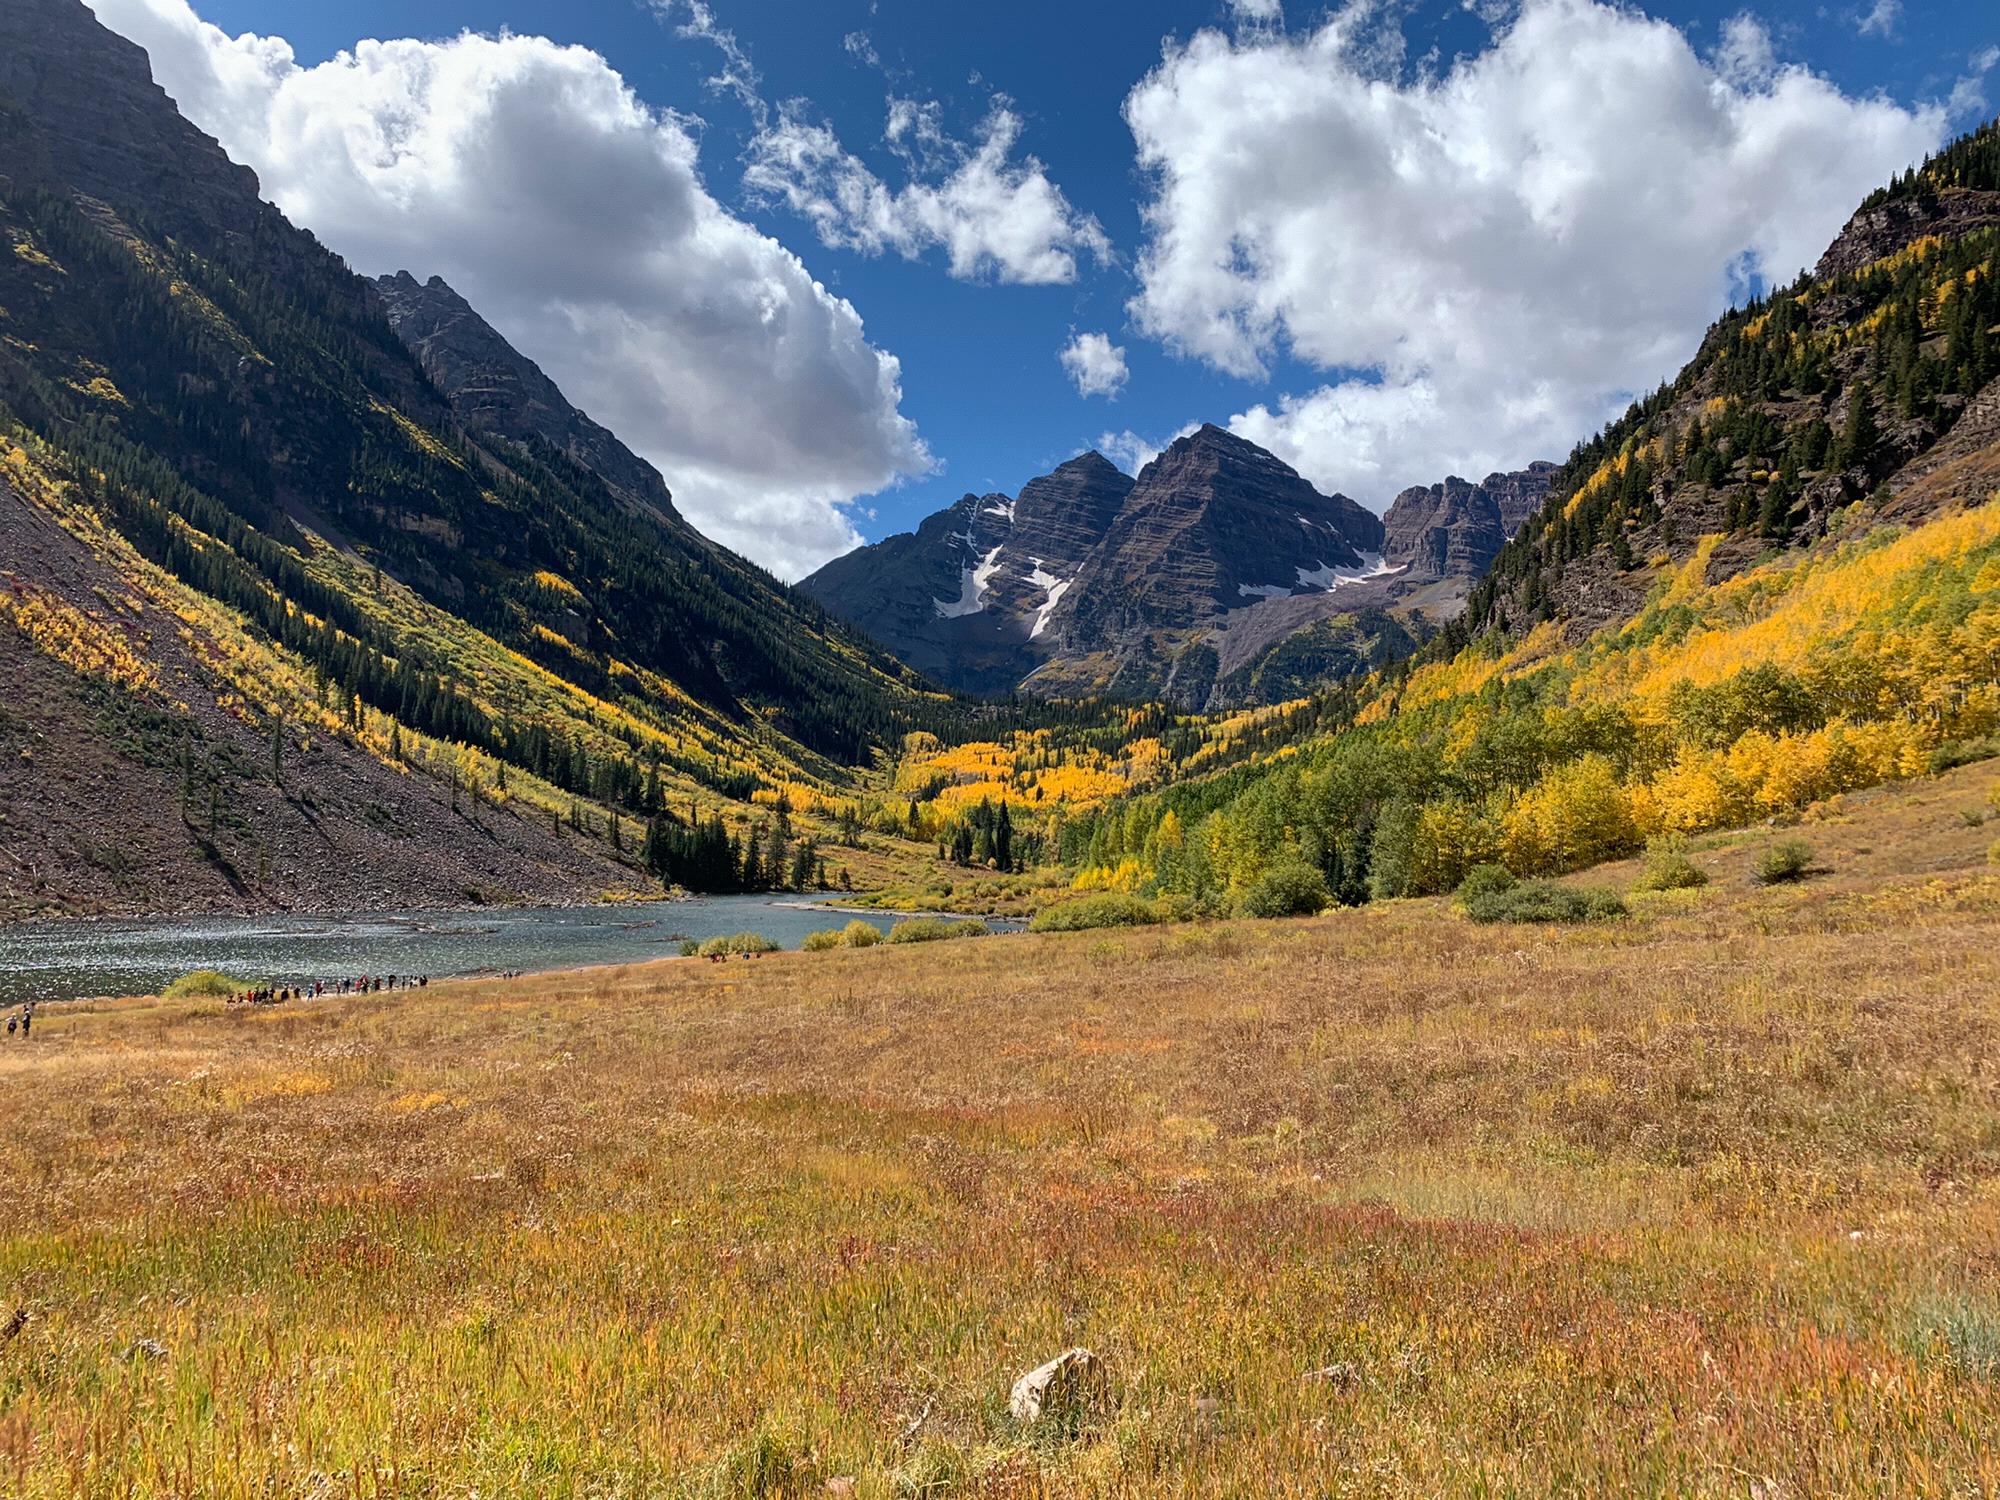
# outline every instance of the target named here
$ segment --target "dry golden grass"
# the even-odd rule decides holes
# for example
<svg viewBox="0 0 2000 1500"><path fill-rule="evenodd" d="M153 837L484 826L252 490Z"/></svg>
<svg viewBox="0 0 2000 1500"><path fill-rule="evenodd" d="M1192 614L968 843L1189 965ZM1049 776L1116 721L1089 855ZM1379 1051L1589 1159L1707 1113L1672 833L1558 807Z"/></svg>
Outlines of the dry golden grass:
<svg viewBox="0 0 2000 1500"><path fill-rule="evenodd" d="M0 1418L0 1492L12 1496L814 1495L848 1475L857 1494L1326 1494L1993 1495L2000 1487L2000 878L1962 809L1987 805L1993 767L1857 799L1807 831L1832 872L1792 888L1757 890L1743 874L1768 830L1700 853L1713 885L1644 902L1630 922L1555 931L1473 927L1428 901L1295 922L1055 936L593 972L257 1011L147 1001L45 1012L32 1048L0 1051L10 1133L0 1164L0 1305ZM1012 1377L1077 1342L1108 1360L1109 1403L1073 1435L1019 1431L1005 1412Z"/></svg>

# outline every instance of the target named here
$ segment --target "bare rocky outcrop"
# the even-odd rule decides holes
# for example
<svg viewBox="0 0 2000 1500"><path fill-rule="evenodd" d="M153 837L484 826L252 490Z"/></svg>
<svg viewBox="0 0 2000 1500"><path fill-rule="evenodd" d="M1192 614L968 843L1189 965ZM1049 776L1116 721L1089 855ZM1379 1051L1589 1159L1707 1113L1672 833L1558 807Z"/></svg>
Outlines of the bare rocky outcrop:
<svg viewBox="0 0 2000 1500"><path fill-rule="evenodd" d="M1049 622L1121 509L1135 482L1093 450L1024 485L1018 497L968 494L952 506L925 519L915 533L900 534L834 559L799 585L801 591L882 643L913 667L961 691L999 697L1011 692L1050 654Z"/></svg>
<svg viewBox="0 0 2000 1500"><path fill-rule="evenodd" d="M1938 193L1892 199L1858 210L1818 261L1813 278L1824 282L1859 270L1903 250L1927 236L1952 237L2000 223L2000 192L1950 188Z"/></svg>
<svg viewBox="0 0 2000 1500"><path fill-rule="evenodd" d="M799 585L801 591L890 648L908 664L961 691L997 696L1012 692L1047 654L1042 638L1050 618L1134 483L1094 451L1073 459L1024 487L1018 498L999 493L970 495L925 519L915 533L900 534L835 559Z"/></svg>
<svg viewBox="0 0 2000 1500"><path fill-rule="evenodd" d="M115 36L76 0L8 0L0 9L0 129L0 189L59 181L104 202L147 200L170 231L189 225L203 234L250 238L278 212L258 200L259 184L253 171L230 161L217 142L181 116L153 78L146 52ZM61 130L34 131L35 121L62 121ZM21 129L5 119L15 113Z"/></svg>
<svg viewBox="0 0 2000 1500"><path fill-rule="evenodd" d="M1916 525L1955 507L1983 503L2000 491L2000 379L1995 379L1969 401L1945 437L1902 468L1891 478L1880 513L1881 519Z"/></svg>
<svg viewBox="0 0 2000 1500"><path fill-rule="evenodd" d="M1113 524L1082 570L1073 596L1056 615L1063 651L1114 648L1128 632L1192 626L1255 597L1285 595L1313 587L1312 578L1368 572L1384 541L1381 519L1345 496L1326 497L1274 455L1211 424L1171 445L1143 470Z"/></svg>

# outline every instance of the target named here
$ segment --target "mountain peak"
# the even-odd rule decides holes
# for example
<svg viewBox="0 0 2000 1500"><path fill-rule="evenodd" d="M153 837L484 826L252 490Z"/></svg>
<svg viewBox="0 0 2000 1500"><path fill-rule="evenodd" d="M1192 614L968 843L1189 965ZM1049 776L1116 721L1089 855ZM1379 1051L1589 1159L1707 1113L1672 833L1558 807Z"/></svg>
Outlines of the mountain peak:
<svg viewBox="0 0 2000 1500"><path fill-rule="evenodd" d="M1213 423L1203 423L1197 430L1177 439L1169 445L1165 452L1212 451L1241 454L1246 453L1277 461L1274 455L1223 427Z"/></svg>
<svg viewBox="0 0 2000 1500"><path fill-rule="evenodd" d="M1096 449L1090 449L1058 465L1053 473L1058 475L1067 473L1096 474L1105 472L1122 473L1117 466Z"/></svg>

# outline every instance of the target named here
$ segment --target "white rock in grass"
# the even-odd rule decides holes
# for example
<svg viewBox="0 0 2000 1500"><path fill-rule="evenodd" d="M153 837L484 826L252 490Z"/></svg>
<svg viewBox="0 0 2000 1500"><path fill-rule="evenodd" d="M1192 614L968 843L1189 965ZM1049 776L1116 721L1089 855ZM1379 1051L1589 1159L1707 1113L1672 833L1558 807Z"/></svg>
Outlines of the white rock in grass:
<svg viewBox="0 0 2000 1500"><path fill-rule="evenodd" d="M1088 1349L1074 1348L1020 1377L1013 1386L1010 1397L1010 1410L1015 1419L1023 1423L1033 1423L1045 1417L1069 1414L1090 1402L1103 1383L1103 1363Z"/></svg>

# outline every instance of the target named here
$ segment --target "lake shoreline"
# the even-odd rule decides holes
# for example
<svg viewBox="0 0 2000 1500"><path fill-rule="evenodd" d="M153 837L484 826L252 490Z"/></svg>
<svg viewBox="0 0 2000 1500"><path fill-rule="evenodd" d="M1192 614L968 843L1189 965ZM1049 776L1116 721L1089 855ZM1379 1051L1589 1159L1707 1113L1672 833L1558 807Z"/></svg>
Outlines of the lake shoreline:
<svg viewBox="0 0 2000 1500"><path fill-rule="evenodd" d="M285 907L253 907L150 908L128 912L97 912L0 918L0 941L19 931L171 921L287 919L345 921L388 917L391 911L313 906ZM658 895L594 901L537 900L484 903L443 903L421 909L426 913L471 916L483 913L506 913L563 910L600 910L611 912L634 907L723 899L714 895L676 891ZM1008 921L1005 917L977 917L973 914L897 908L844 905L821 901L772 899L772 906L857 917L897 917L946 916L969 920ZM749 893L777 896L785 893Z"/></svg>
<svg viewBox="0 0 2000 1500"><path fill-rule="evenodd" d="M185 974L211 969L246 987L293 989L381 975L425 975L434 981L518 973L542 975L679 958L683 944L754 931L785 949L798 948L811 933L861 920L883 932L907 918L950 914L864 910L780 895L684 896L647 902L451 907L358 912L46 919L0 926L0 1005L154 995Z"/></svg>

